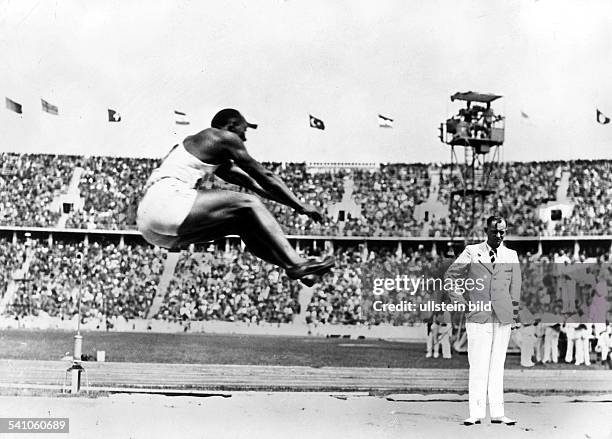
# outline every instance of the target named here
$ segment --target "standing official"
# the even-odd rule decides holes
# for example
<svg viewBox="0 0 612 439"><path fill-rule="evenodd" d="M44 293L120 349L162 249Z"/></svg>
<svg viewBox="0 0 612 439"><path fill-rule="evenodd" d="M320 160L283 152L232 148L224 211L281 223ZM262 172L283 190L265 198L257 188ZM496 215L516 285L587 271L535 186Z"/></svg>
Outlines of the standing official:
<svg viewBox="0 0 612 439"><path fill-rule="evenodd" d="M541 322L541 313L535 314L535 324L534 322L536 339L535 346L535 351L536 363L541 363L543 359L544 349L544 344L545 328Z"/></svg>
<svg viewBox="0 0 612 439"><path fill-rule="evenodd" d="M572 363L574 356L574 347L576 343L576 330L578 327L580 322L580 318L577 311L570 315L566 318L565 323L562 329L566 334L567 340L567 344L565 358L565 363Z"/></svg>
<svg viewBox="0 0 612 439"><path fill-rule="evenodd" d="M544 305L544 312L541 316L542 325L545 329L544 334L544 352L542 360L543 365L549 362L557 363L559 358L559 339L561 328L562 317L560 314L560 308L557 306L553 306L553 312L550 311L550 305Z"/></svg>
<svg viewBox="0 0 612 439"><path fill-rule="evenodd" d="M607 272L602 269L598 272L595 282L592 286L593 288L591 304L588 309L589 313L587 321L593 323L594 336L597 341L596 351L601 352L601 362L605 363L607 359L610 348L609 343L609 338L607 330L607 319L609 307L608 299L608 288L606 276Z"/></svg>
<svg viewBox="0 0 612 439"><path fill-rule="evenodd" d="M433 352L434 346L438 337L438 326L434 312L425 320L426 324L426 332L427 330L426 339L426 358L430 358L433 356Z"/></svg>
<svg viewBox="0 0 612 439"><path fill-rule="evenodd" d="M437 336L433 345L433 357L438 359L440 347L442 351L442 357L445 359L452 359L450 339L452 335L452 323L451 316L449 311L443 311L434 316L437 327Z"/></svg>
<svg viewBox="0 0 612 439"><path fill-rule="evenodd" d="M469 290L469 302L492 306L490 311L480 309L470 312L467 316L466 330L468 339L469 381L469 418L464 421L464 425L479 424L486 416L486 406L488 397L491 423L514 425L516 421L505 416L503 397L503 380L505 359L513 321L517 318L521 286L521 274L517 253L502 244L507 228L506 221L498 216L492 216L487 219L485 231L488 239L480 244L468 245L446 272L446 278L454 280L453 285L464 284L467 279L473 279L475 288ZM456 290L450 294L453 301L466 303L463 293Z"/></svg>

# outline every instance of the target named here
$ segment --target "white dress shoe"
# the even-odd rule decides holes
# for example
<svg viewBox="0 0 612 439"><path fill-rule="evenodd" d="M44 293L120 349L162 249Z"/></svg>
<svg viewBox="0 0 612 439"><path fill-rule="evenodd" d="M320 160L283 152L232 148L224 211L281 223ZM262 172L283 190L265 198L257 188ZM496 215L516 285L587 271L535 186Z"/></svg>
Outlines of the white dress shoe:
<svg viewBox="0 0 612 439"><path fill-rule="evenodd" d="M477 424L481 424L481 418L471 417L469 417L463 421L463 425L467 426L471 426Z"/></svg>
<svg viewBox="0 0 612 439"><path fill-rule="evenodd" d="M491 423L496 424L503 424L511 426L511 425L515 425L517 421L513 419L503 416L504 417L495 418L491 418Z"/></svg>

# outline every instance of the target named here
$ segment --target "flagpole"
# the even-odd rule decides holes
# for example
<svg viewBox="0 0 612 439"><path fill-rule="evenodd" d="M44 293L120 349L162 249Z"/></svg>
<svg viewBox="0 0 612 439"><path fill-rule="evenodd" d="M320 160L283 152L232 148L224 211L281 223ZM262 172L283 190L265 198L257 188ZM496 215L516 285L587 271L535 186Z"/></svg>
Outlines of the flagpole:
<svg viewBox="0 0 612 439"><path fill-rule="evenodd" d="M308 113L308 132L310 133L308 136L308 150L307 148L308 153L312 153L313 148L312 145L313 133L313 129L311 126L310 121L311 115L312 114ZM304 160L307 162L310 161L308 160ZM310 160L311 162L312 160L312 159Z"/></svg>

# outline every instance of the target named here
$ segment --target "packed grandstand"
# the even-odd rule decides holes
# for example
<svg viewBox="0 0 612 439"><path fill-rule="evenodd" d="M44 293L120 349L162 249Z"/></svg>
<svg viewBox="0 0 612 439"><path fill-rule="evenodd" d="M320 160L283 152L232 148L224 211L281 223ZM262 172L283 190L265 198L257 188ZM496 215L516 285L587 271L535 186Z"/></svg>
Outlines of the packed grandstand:
<svg viewBox="0 0 612 439"><path fill-rule="evenodd" d="M315 285L309 303L300 304L298 296L302 286L271 265L260 261L243 248L239 241L230 239L182 251L172 277L162 292L159 287L168 253L145 243L135 231L136 209L146 180L159 161L153 159L68 156L2 153L0 159L0 284L2 313L18 318L43 314L70 320L77 312L77 296L81 290L81 316L111 323L112 319L213 320L250 322L289 323L299 316L309 322L353 324L413 324L421 318L418 313L406 314L376 313L363 293L364 267L391 270L395 267L418 266L428 273L439 273L449 261L447 253L454 251L453 238L465 234L469 221L460 197L452 200L451 191L457 187L460 173L443 164L386 164L375 167L314 167L304 163L267 163L303 201L313 204L328 212L329 221L319 225L275 203L266 203L289 235L304 253L335 252L338 262L334 272ZM511 229L511 246L519 251L525 274L524 301L533 312L561 312L565 306L557 297L554 283L542 282L562 255L572 262L586 259L607 268L612 230L612 183L609 178L612 161L588 161L513 162L501 164L494 194L487 199L484 210L506 216ZM213 177L198 184L207 188L237 188ZM589 305L590 289L579 290L575 304L578 309ZM552 220L545 206L571 210ZM450 205L449 211L435 209ZM538 263L539 270L529 269Z"/></svg>

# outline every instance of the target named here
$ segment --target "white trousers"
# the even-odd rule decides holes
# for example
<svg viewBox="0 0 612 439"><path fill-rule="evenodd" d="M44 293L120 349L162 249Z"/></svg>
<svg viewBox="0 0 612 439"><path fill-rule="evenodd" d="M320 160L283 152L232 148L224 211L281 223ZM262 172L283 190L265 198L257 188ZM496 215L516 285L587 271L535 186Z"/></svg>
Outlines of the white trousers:
<svg viewBox="0 0 612 439"><path fill-rule="evenodd" d="M601 362L606 361L608 357L610 348L610 338L609 333L605 330L607 329L605 323L595 323L595 332L597 340L597 345L601 351Z"/></svg>
<svg viewBox="0 0 612 439"><path fill-rule="evenodd" d="M572 334L568 333L567 338L567 346L565 358L565 362L569 363L573 361L573 354L575 341L573 332L572 330Z"/></svg>
<svg viewBox="0 0 612 439"><path fill-rule="evenodd" d="M438 334L438 325L435 323L433 323L430 328L429 332L426 336L426 356L427 358L432 357L435 339L436 341Z"/></svg>
<svg viewBox="0 0 612 439"><path fill-rule="evenodd" d="M520 337L521 364L523 366L531 366L534 364L532 360L534 353L536 340L535 333L535 328L532 324L528 326L524 326L519 329Z"/></svg>
<svg viewBox="0 0 612 439"><path fill-rule="evenodd" d="M442 355L444 359L448 359L452 358L451 351L450 338L450 334L447 329L445 332L438 332L439 342L433 346L433 357L438 358L439 354L440 346L442 350Z"/></svg>
<svg viewBox="0 0 612 439"><path fill-rule="evenodd" d="M469 405L470 417L482 418L486 417L486 405L488 396L489 408L491 417L504 417L503 386L504 366L507 349L511 332L511 325L495 322L489 323L466 323L466 329L468 341L469 379Z"/></svg>
<svg viewBox="0 0 612 439"><path fill-rule="evenodd" d="M582 329L575 330L576 341L575 339L576 359L576 365L587 364L585 365L590 365L590 344L588 335L587 330Z"/></svg>
<svg viewBox="0 0 612 439"><path fill-rule="evenodd" d="M558 363L558 350L559 334L556 330L551 327L547 327L545 331L544 342L544 348L543 363L546 363L550 361L554 363Z"/></svg>
<svg viewBox="0 0 612 439"><path fill-rule="evenodd" d="M544 338L543 336L539 336L537 335L537 331L536 329L536 333L535 350L536 362L541 362L543 358L544 346Z"/></svg>

